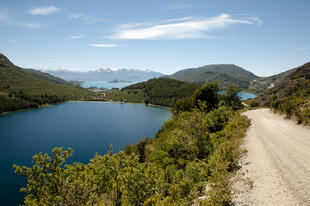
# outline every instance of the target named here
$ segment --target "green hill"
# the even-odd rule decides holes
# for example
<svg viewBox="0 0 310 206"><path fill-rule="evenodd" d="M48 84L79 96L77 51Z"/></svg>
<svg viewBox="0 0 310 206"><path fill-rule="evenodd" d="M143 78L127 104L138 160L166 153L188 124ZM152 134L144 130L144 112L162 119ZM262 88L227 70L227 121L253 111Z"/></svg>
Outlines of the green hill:
<svg viewBox="0 0 310 206"><path fill-rule="evenodd" d="M248 90L257 93L261 93L272 87L288 76L295 71L296 71L296 68L278 74L267 77L261 77L250 81L250 85Z"/></svg>
<svg viewBox="0 0 310 206"><path fill-rule="evenodd" d="M221 89L226 89L229 85L233 84L238 86L242 89L247 89L250 85L250 81L259 78L251 72L247 71L242 68L232 64L220 64L216 65L209 65L201 67L182 70L168 76L170 78L171 78L183 81L197 84L202 85L208 82L218 82Z"/></svg>
<svg viewBox="0 0 310 206"><path fill-rule="evenodd" d="M176 101L183 98L192 96L194 92L200 86L193 84L184 82L172 79L166 78L156 78L150 80L132 85L126 87L121 90L112 90L107 92L108 100L119 101L125 100L129 102L139 103L154 104L163 106L167 106L171 107Z"/></svg>
<svg viewBox="0 0 310 206"><path fill-rule="evenodd" d="M50 104L64 101L69 100L75 100L79 99L84 96L87 96L93 94L90 91L74 86L69 82L39 71L30 69L24 69L14 65L9 59L2 54L0 54L0 113L3 112L12 111L21 109L34 108L44 104Z"/></svg>
<svg viewBox="0 0 310 206"><path fill-rule="evenodd" d="M263 105L268 106L281 113L285 114L287 118L292 118L296 119L298 123L310 124L310 62L292 70L289 70L290 74L277 82L274 87L269 89L258 98L251 103L254 105Z"/></svg>

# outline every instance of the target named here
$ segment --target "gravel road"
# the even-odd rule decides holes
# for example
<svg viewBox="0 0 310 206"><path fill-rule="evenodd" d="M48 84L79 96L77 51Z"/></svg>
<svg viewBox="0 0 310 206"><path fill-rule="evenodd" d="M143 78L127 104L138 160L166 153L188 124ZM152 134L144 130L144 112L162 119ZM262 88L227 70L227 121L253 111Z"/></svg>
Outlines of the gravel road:
<svg viewBox="0 0 310 206"><path fill-rule="evenodd" d="M248 130L247 135L245 139L244 148L248 150L248 154L240 160L242 167L238 174L245 174L234 186L239 192L233 200L233 204L241 206L265 205L301 205L310 206L310 129L296 124L292 121L285 120L280 116L271 112L267 109L249 110L243 114L250 118L252 124Z"/></svg>

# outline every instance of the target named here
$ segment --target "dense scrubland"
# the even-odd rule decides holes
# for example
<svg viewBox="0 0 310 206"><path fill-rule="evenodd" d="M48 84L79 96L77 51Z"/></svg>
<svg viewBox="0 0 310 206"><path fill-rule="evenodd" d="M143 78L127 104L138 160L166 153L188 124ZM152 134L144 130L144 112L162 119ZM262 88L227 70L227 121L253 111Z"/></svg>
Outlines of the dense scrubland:
<svg viewBox="0 0 310 206"><path fill-rule="evenodd" d="M28 69L24 69L16 66L7 59L4 55L0 54L0 113L18 110L22 109L35 108L45 104L54 104L60 102L71 100L77 100L83 97L92 95L93 92L75 86L75 84L36 70Z"/></svg>
<svg viewBox="0 0 310 206"><path fill-rule="evenodd" d="M253 107L260 106L266 106L271 108L275 111L285 115L286 118L290 119L294 119L300 124L310 125L310 63L307 63L297 68L290 71L294 71L284 78L273 87L269 89L258 98L247 102Z"/></svg>
<svg viewBox="0 0 310 206"><path fill-rule="evenodd" d="M238 167L238 159L242 153L239 147L250 121L237 111L241 107L240 100L237 95L238 90L233 86L222 95L218 94L218 86L214 84L207 84L195 91L191 98L179 101L178 106L173 109L173 115L164 125L154 138L146 138L133 145L129 145L122 151L118 153L113 153L112 145L108 154L102 155L97 154L86 164L76 162L72 164L66 164L66 160L72 156L74 150L70 149L55 148L50 155L41 153L33 156L33 167L14 166L16 173L26 178L27 185L21 191L26 193L25 205L158 205L189 205L197 202L203 205L228 205L232 196L230 178Z"/></svg>

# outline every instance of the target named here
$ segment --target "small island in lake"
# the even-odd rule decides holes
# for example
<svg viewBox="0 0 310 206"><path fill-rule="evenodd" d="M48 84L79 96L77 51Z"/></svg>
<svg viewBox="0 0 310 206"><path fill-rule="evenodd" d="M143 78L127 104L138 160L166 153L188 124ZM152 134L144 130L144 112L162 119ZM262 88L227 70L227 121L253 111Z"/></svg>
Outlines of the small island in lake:
<svg viewBox="0 0 310 206"><path fill-rule="evenodd" d="M110 83L131 83L132 81L123 80L115 79L107 82Z"/></svg>

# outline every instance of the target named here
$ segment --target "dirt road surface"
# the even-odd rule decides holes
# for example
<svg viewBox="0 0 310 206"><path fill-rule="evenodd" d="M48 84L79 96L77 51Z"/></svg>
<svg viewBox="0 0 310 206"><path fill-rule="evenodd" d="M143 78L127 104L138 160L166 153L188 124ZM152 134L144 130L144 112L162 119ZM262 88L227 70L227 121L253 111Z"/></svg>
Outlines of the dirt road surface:
<svg viewBox="0 0 310 206"><path fill-rule="evenodd" d="M310 129L296 124L292 121L285 120L280 116L271 112L267 109L249 110L243 114L250 118L252 124L248 130L247 135L245 139L244 148L248 150L248 153L241 161L242 168L240 169L239 174L246 174L242 177L242 181L238 181L234 186L239 192L233 200L234 205L242 206L254 206L279 205L283 206L290 205L295 205L310 206Z"/></svg>

